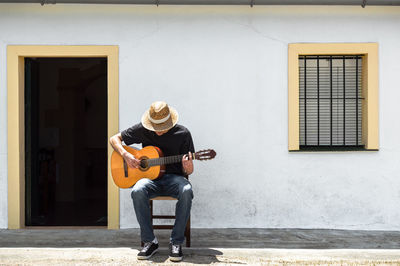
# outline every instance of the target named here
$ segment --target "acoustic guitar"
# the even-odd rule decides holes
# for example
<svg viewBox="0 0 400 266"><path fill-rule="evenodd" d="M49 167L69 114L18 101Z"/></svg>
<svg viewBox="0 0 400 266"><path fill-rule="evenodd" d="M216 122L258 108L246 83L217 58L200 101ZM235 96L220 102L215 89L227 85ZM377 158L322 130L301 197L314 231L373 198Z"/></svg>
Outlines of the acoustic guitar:
<svg viewBox="0 0 400 266"><path fill-rule="evenodd" d="M111 158L111 173L115 184L121 188L127 188L131 187L139 180L143 178L148 178L152 180L159 178L165 173L165 165L168 164L178 163L182 161L182 157L186 154L164 157L162 151L158 147L152 146L147 146L140 150L137 150L128 146L124 146L125 149L141 162L139 168L129 168L126 162L118 152L113 151ZM193 153L192 154L192 160L206 160L213 159L216 155L216 151L209 149Z"/></svg>

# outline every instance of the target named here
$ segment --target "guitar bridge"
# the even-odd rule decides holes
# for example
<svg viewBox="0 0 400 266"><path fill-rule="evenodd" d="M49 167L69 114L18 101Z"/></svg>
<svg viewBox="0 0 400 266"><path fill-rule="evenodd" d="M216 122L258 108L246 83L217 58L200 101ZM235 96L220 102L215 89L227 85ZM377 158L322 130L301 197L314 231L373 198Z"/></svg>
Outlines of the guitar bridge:
<svg viewBox="0 0 400 266"><path fill-rule="evenodd" d="M123 160L124 172L126 179L128 176L128 169L127 164L124 158Z"/></svg>

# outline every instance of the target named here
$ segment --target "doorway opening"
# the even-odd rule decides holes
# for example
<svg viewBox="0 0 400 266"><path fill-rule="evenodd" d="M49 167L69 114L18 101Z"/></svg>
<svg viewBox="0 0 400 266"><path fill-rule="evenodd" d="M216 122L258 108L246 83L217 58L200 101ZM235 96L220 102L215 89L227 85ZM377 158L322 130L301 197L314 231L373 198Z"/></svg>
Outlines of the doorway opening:
<svg viewBox="0 0 400 266"><path fill-rule="evenodd" d="M25 57L25 226L107 226L107 156L108 140L107 133L107 58L97 58Z"/></svg>

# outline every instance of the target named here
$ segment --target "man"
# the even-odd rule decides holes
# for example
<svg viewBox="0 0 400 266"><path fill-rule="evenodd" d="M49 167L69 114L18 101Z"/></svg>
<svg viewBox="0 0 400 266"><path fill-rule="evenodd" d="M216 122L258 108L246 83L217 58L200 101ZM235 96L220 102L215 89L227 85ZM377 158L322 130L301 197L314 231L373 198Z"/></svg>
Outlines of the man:
<svg viewBox="0 0 400 266"><path fill-rule="evenodd" d="M165 102L159 101L151 104L150 108L144 113L141 119L141 123L135 125L111 137L110 142L112 146L125 160L130 168L138 168L140 161L122 147L122 140L127 146L136 143L142 143L142 147L149 146L155 146L160 148L165 156L184 154L181 163L166 165L166 172L162 177L154 180L142 178L133 186L131 194L137 219L139 223L141 232L141 238L144 245L143 249L138 253L138 259L149 259L158 249L158 243L157 239L154 235L151 221L149 199L158 196L171 196L178 199L176 206L176 218L170 239L170 252L169 256L171 261L181 261L183 256L181 246L184 240L184 232L190 213L193 195L191 183L183 176L193 174L193 169L192 152L194 152L194 147L191 135L188 129L178 124L178 114L176 110L165 103Z"/></svg>

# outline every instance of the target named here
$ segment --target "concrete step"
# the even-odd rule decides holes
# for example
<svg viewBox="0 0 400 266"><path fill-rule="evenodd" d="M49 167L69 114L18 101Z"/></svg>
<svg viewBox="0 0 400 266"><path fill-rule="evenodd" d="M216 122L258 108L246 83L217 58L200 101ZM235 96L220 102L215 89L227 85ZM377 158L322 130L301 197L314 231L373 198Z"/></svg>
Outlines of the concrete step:
<svg viewBox="0 0 400 266"><path fill-rule="evenodd" d="M183 248L184 256L183 265L190 265L211 264L222 265L226 264L231 265L241 264L248 265L285 265L289 264L306 265L400 265L400 250L359 250L351 249L341 250L279 249L235 249L213 248ZM148 261L139 261L135 258L139 250L132 248L0 248L0 265L14 265L18 264L31 265L52 265L65 264L92 265L98 264L105 265L147 265L151 262L166 265L175 265L177 264L169 261L167 248L162 248Z"/></svg>
<svg viewBox="0 0 400 266"><path fill-rule="evenodd" d="M209 264L233 265L237 264L258 265L285 265L289 264L304 265L400 265L400 231L370 231L348 230L310 229L192 229L192 248L184 248L184 265ZM19 230L0 230L0 265L13 265L17 264L38 265L72 264L87 265L99 264L106 265L148 265L149 261L137 261L136 256L140 248L140 238L138 229L120 229L122 230L64 228L44 229L36 228ZM168 259L168 246L171 230L156 230L156 235L160 243L160 251L149 262L173 265Z"/></svg>

